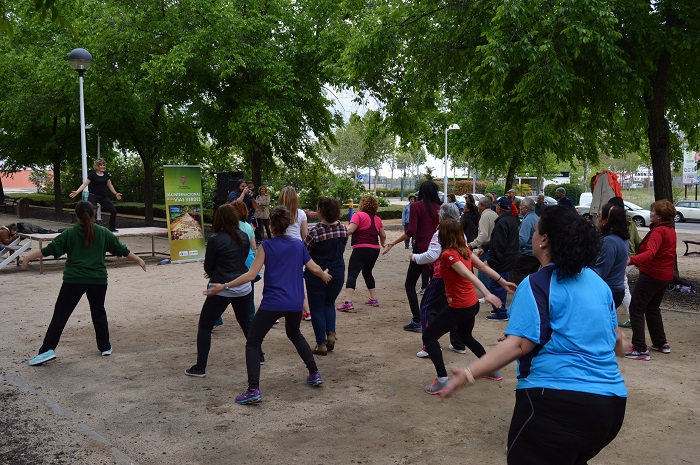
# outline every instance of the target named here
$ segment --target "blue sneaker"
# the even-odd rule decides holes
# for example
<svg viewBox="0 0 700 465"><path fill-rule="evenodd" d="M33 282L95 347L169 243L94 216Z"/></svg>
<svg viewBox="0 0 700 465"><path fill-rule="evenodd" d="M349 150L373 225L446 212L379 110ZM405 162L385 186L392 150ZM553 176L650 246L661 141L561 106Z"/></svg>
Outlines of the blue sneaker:
<svg viewBox="0 0 700 465"><path fill-rule="evenodd" d="M317 373L310 374L306 379L306 383L313 386L320 386L323 382L323 381L319 372L315 372Z"/></svg>
<svg viewBox="0 0 700 465"><path fill-rule="evenodd" d="M236 396L235 402L241 405L261 403L261 394L258 388L251 390L249 389L240 395Z"/></svg>
<svg viewBox="0 0 700 465"><path fill-rule="evenodd" d="M52 360L56 360L56 355L54 350L49 350L45 352L38 355L32 359L27 362L31 366L35 366L40 365Z"/></svg>

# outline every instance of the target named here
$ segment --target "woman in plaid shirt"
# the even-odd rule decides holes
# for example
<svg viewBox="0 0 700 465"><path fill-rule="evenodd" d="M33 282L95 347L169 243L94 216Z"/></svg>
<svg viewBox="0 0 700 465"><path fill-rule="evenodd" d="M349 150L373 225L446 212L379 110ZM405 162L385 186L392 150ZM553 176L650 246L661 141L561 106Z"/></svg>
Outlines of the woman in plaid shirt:
<svg viewBox="0 0 700 465"><path fill-rule="evenodd" d="M307 249L314 262L324 269L327 269L333 278L327 285L307 269L305 273L305 278L309 308L311 312L311 320L315 335L316 343L313 353L319 355L326 355L328 351L333 351L336 340L336 320L335 301L342 288L345 276L345 264L343 255L348 239L348 233L346 227L339 221L340 211L340 204L336 199L325 197L318 200L317 210L319 222L311 229L305 239Z"/></svg>

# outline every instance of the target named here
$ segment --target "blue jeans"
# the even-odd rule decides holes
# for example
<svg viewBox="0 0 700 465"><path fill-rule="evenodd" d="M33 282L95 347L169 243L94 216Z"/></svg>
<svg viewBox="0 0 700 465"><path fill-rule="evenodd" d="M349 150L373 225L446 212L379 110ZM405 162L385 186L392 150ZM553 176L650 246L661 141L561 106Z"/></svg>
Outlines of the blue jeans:
<svg viewBox="0 0 700 465"><path fill-rule="evenodd" d="M494 296L498 297L501 301L501 307L497 308L492 306L499 316L505 315L507 311L505 303L506 305L507 292L504 288L500 286L499 281L491 279L488 288L488 289ZM510 276L510 272L499 272L499 274L502 278L502 280L508 281Z"/></svg>
<svg viewBox="0 0 700 465"><path fill-rule="evenodd" d="M486 275L486 274L479 270L477 274L477 276L482 283L483 283L485 287L489 288L490 282L491 282L491 278ZM479 259L483 262L487 261L489 257L489 254L490 253L486 252L480 256Z"/></svg>
<svg viewBox="0 0 700 465"><path fill-rule="evenodd" d="M307 283L306 288L309 307L311 314L311 320L317 345L326 342L328 333L336 331L336 313L335 302L342 289L342 279L335 285L329 285L319 286Z"/></svg>

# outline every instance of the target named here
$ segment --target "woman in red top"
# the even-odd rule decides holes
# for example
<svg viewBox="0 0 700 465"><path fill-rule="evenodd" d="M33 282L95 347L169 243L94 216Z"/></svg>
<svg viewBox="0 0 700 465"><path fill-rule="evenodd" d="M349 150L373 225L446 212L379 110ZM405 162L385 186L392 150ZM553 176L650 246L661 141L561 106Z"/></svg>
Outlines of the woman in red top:
<svg viewBox="0 0 700 465"><path fill-rule="evenodd" d="M432 384L424 389L429 394L439 394L447 385L449 380L442 356L438 339L453 328L457 329L459 339L479 358L486 354L485 348L471 335L480 306L474 286L483 294L486 302L499 307L500 299L492 294L472 272L471 252L467 247L461 225L457 220L447 219L440 223L438 237L442 252L440 256L440 272L444 282L448 306L439 313L423 333L423 343L435 367L437 375ZM516 289L515 283L501 282L502 286L512 292ZM484 377L498 380L502 377L497 370Z"/></svg>
<svg viewBox="0 0 700 465"><path fill-rule="evenodd" d="M638 254L629 258L628 264L638 266L639 270L639 277L634 289L630 305L630 319L633 333L632 338L633 348L624 356L629 359L648 361L650 357L645 338L645 318L652 344L651 349L662 353L669 354L671 350L666 338L660 308L660 304L664 296L668 283L674 279L674 267L676 256L676 233L672 226L676 212L675 206L668 200L663 199L655 202L652 206L650 230L640 244Z"/></svg>
<svg viewBox="0 0 700 465"><path fill-rule="evenodd" d="M388 253L391 248L411 237L415 238L414 243L413 253L419 254L427 251L432 237L439 223L439 216L440 202L438 194L438 186L432 181L426 181L421 184L418 194L418 200L410 205L409 228L396 239L388 244L383 254ZM410 261L405 282L406 293L412 315L412 321L404 327L405 331L422 332L420 309L415 286L422 273L424 266ZM430 266L425 266L426 270L430 270Z"/></svg>

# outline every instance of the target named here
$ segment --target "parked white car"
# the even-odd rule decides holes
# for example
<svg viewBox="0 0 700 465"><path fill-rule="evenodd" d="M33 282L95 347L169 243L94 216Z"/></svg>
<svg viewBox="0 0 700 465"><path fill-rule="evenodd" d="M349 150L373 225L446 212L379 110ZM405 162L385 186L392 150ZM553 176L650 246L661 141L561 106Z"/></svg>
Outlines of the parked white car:
<svg viewBox="0 0 700 465"><path fill-rule="evenodd" d="M624 201L626 215L632 218L637 227L644 227L650 225L650 212L635 204L627 201ZM588 220L593 220L593 219L589 212L590 210L590 203L585 205L580 205L575 207L578 213Z"/></svg>
<svg viewBox="0 0 700 465"><path fill-rule="evenodd" d="M675 219L676 222L683 222L687 220L700 220L700 201L684 200L676 203L676 211L677 211Z"/></svg>

